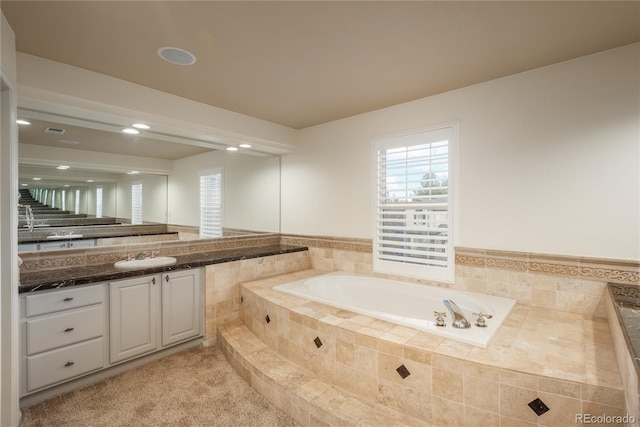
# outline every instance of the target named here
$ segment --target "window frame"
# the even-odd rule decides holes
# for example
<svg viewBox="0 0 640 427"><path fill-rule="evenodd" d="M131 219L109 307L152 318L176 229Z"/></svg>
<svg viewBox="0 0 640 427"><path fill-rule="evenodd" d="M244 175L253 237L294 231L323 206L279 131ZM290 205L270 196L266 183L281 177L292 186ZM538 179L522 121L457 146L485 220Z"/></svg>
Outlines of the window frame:
<svg viewBox="0 0 640 427"><path fill-rule="evenodd" d="M373 271L378 273L391 274L449 283L453 283L455 279L455 243L457 239L457 211L458 161L457 157L458 149L459 122L456 121L377 137L372 140L372 204ZM434 142L429 139L442 134L446 134L448 143L447 173L447 221L447 235L445 252L446 256L446 265L441 267L384 259L381 249L382 240L379 235L383 224L379 219L379 176L378 153L382 150L421 145L417 142L411 142L421 137L426 137L427 141ZM389 204L401 209L401 204Z"/></svg>

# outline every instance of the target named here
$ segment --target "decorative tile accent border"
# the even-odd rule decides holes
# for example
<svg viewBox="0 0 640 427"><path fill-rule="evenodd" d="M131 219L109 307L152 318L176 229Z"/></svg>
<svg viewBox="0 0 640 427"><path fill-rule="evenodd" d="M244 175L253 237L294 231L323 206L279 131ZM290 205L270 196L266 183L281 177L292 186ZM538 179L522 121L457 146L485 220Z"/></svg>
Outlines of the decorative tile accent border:
<svg viewBox="0 0 640 427"><path fill-rule="evenodd" d="M636 304L640 304L640 288L636 286L620 286L611 284L610 287L613 296L618 300L629 302Z"/></svg>
<svg viewBox="0 0 640 427"><path fill-rule="evenodd" d="M525 272L532 272L567 277L634 284L640 284L640 262L634 261L548 255L529 253L477 249L473 248L455 247L455 262L459 265L466 265L474 267L484 267ZM285 234L281 236L281 243L307 246L313 248L347 250L365 253L372 253L372 240L326 236L289 235Z"/></svg>
<svg viewBox="0 0 640 427"><path fill-rule="evenodd" d="M487 267L526 272L548 274L558 276L631 284L640 284L640 262L586 258L579 257L575 258L563 256L555 256L514 252L483 251L478 249L456 248L456 264L467 265L475 267Z"/></svg>
<svg viewBox="0 0 640 427"><path fill-rule="evenodd" d="M130 252L155 250L167 256L264 245L285 244L305 246L326 252L320 256L334 260L321 269L348 269L350 263L358 264L351 270L357 273L371 274L371 263L372 243L371 239L350 238L327 236L310 236L272 233L274 234L238 236L219 239L205 239L169 241L78 250L48 251L46 253L30 252L20 254L24 261L23 270L32 271L61 268L83 265L95 265L113 262L123 258ZM487 250L457 247L455 259L456 265L505 270L527 273L537 273L554 276L630 284L640 284L640 262L632 261L560 256L515 252ZM358 254L358 259L341 259L349 253Z"/></svg>

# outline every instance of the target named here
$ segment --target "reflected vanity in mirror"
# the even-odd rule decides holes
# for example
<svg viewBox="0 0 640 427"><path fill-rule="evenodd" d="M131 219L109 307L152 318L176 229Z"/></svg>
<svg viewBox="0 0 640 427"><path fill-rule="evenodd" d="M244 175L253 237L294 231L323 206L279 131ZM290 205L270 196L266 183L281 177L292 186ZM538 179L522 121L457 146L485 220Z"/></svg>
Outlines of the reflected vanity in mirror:
<svg viewBox="0 0 640 427"><path fill-rule="evenodd" d="M142 235L153 241L199 238L201 176L212 169L221 172L219 214L221 228L220 237L279 232L279 217L280 159L278 155L248 149L230 152L214 144L173 135L155 134L149 129L137 135L122 134L122 126L113 125L24 109L18 109L18 117L32 124L19 126L19 182L20 204L31 206L35 220L30 231L27 225L24 210L20 212L18 236L21 251L74 248L98 245L127 243L127 236L136 237L136 244Z"/></svg>

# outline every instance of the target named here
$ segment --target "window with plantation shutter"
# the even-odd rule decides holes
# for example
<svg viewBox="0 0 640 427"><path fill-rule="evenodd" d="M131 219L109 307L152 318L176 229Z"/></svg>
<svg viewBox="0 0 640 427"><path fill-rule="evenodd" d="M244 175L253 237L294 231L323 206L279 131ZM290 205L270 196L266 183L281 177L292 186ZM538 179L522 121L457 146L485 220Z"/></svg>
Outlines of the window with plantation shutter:
<svg viewBox="0 0 640 427"><path fill-rule="evenodd" d="M96 190L96 218L102 218L103 214L103 188L101 187L97 187Z"/></svg>
<svg viewBox="0 0 640 427"><path fill-rule="evenodd" d="M142 191L142 182L132 183L131 191L132 190L131 220L131 224L143 224L142 210L143 206Z"/></svg>
<svg viewBox="0 0 640 427"><path fill-rule="evenodd" d="M377 139L374 143L374 171L375 181L374 198L374 232L373 263L374 271L439 281L452 282L454 266L452 232L453 156L456 147L457 125L450 124L434 128L410 132Z"/></svg>
<svg viewBox="0 0 640 427"><path fill-rule="evenodd" d="M217 168L211 170L201 171L200 176L200 237L208 238L222 236L222 168Z"/></svg>

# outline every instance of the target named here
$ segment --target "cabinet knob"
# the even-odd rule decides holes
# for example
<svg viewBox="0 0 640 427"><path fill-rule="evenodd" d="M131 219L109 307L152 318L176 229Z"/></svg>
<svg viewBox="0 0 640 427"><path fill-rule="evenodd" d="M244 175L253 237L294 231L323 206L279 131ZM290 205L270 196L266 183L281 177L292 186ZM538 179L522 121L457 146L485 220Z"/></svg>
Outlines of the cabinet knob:
<svg viewBox="0 0 640 427"><path fill-rule="evenodd" d="M70 361L66 362L64 366L66 367L70 367L74 365L74 362Z"/></svg>
<svg viewBox="0 0 640 427"><path fill-rule="evenodd" d="M169 276L167 275L166 274L165 279L168 283L170 280Z"/></svg>
<svg viewBox="0 0 640 427"><path fill-rule="evenodd" d="M70 328L67 328L63 331L67 333L70 332L71 332L75 329L72 327L68 327Z"/></svg>
<svg viewBox="0 0 640 427"><path fill-rule="evenodd" d="M74 298L72 297L67 297L63 299L64 302L68 302L73 301Z"/></svg>
<svg viewBox="0 0 640 427"><path fill-rule="evenodd" d="M152 284L155 285L156 283L156 279L154 276L152 279Z"/></svg>

